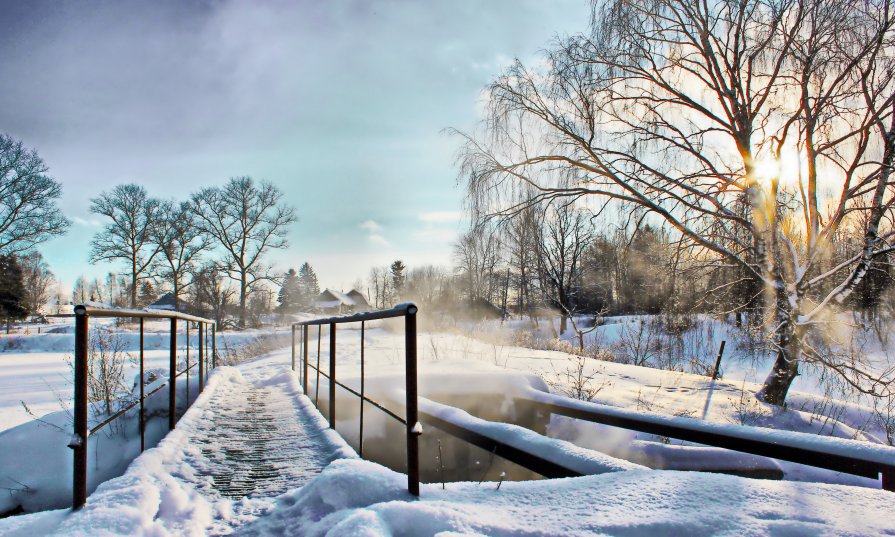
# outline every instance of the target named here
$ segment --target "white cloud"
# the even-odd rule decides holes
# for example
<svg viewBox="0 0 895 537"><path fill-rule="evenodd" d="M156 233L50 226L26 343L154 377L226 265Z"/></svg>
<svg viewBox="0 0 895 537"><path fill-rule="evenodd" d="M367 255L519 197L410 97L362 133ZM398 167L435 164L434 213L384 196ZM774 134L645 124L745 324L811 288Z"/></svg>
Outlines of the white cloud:
<svg viewBox="0 0 895 537"><path fill-rule="evenodd" d="M377 234L373 234L368 237L369 241L374 244L386 247L390 247L390 243L382 236Z"/></svg>
<svg viewBox="0 0 895 537"><path fill-rule="evenodd" d="M413 236L417 241L427 243L434 243L432 242L447 244L452 243L458 238L458 232L454 230L448 229L429 228L427 229L419 230L414 232Z"/></svg>
<svg viewBox="0 0 895 537"><path fill-rule="evenodd" d="M420 221L425 222L433 223L456 222L462 218L463 214L459 211L432 211L428 212L419 213L418 217Z"/></svg>
<svg viewBox="0 0 895 537"><path fill-rule="evenodd" d="M360 224L359 227L374 234L379 232L383 229L381 225L371 219L369 219Z"/></svg>
<svg viewBox="0 0 895 537"><path fill-rule="evenodd" d="M77 216L72 218L73 222L78 225L90 227L99 227L102 225L101 222L95 219L88 220Z"/></svg>

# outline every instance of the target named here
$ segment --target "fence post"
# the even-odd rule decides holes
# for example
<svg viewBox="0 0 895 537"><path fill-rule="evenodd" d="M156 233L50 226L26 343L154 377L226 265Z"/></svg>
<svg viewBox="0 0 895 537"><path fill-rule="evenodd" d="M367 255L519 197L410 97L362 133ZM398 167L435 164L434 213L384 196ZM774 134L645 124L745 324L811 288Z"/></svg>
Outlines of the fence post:
<svg viewBox="0 0 895 537"><path fill-rule="evenodd" d="M217 368L216 340L216 323L212 325L212 369Z"/></svg>
<svg viewBox="0 0 895 537"><path fill-rule="evenodd" d="M140 353L140 369L139 373L140 379L140 411L139 423L141 438L141 454L145 449L145 439L144 392L145 377L144 368L144 318L140 316L139 323L139 327L140 331L139 335Z"/></svg>
<svg viewBox="0 0 895 537"><path fill-rule="evenodd" d="M419 447L418 436L422 432L418 426L417 371L417 334L416 319L417 307L409 304L405 317L406 378L406 414L408 490L411 495L419 496L420 492L419 461Z"/></svg>
<svg viewBox="0 0 895 537"><path fill-rule="evenodd" d="M291 368L294 373L296 369L295 364L295 325L292 325L291 330Z"/></svg>
<svg viewBox="0 0 895 537"><path fill-rule="evenodd" d="M360 390L359 425L358 453L361 458L363 458L363 445L364 423L365 384L365 321L361 321L360 340L360 371L361 375L360 384Z"/></svg>
<svg viewBox="0 0 895 537"><path fill-rule="evenodd" d="M199 373L199 394L204 390L204 376L205 372L204 363L204 323L197 323L198 337L198 357L199 365L198 363Z"/></svg>
<svg viewBox="0 0 895 537"><path fill-rule="evenodd" d="M174 430L176 423L176 385L177 365L176 361L177 343L177 319L172 317L170 320L170 349L169 366L170 370L169 377L169 430Z"/></svg>
<svg viewBox="0 0 895 537"><path fill-rule="evenodd" d="M336 391L336 324L330 322L330 347L329 374L330 378L329 387L329 408L330 428L335 429L336 423L335 413L336 409L335 403Z"/></svg>
<svg viewBox="0 0 895 537"><path fill-rule="evenodd" d="M309 332L308 324L303 326L303 336L302 340L303 346L303 389L306 396L308 396L308 382L309 364L308 362L309 346L308 338Z"/></svg>
<svg viewBox="0 0 895 537"><path fill-rule="evenodd" d="M83 306L77 306L75 310L75 342L74 375L74 431L69 446L73 451L73 495L72 508L76 510L81 508L86 503L87 493L87 475L88 415L88 316Z"/></svg>

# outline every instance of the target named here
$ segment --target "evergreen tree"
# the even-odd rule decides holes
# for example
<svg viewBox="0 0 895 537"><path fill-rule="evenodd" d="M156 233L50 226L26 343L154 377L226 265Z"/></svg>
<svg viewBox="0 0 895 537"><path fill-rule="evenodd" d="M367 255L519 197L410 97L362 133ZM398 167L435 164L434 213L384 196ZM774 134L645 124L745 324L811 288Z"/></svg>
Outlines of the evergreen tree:
<svg viewBox="0 0 895 537"><path fill-rule="evenodd" d="M284 277L283 282L278 295L279 308L281 312L289 312L294 311L299 306L302 296L302 292L299 279L295 269L290 268L286 273Z"/></svg>
<svg viewBox="0 0 895 537"><path fill-rule="evenodd" d="M0 255L0 317L5 318L9 323L9 320L22 319L27 315L27 308L25 304L26 291L25 293L23 272L16 257L11 255Z"/></svg>
<svg viewBox="0 0 895 537"><path fill-rule="evenodd" d="M153 286L151 282L145 281L140 285L139 299L139 303L144 307L156 301L158 297Z"/></svg>
<svg viewBox="0 0 895 537"><path fill-rule="evenodd" d="M392 288L396 299L399 298L403 288L405 280L405 274L404 272L406 267L401 260L396 260L391 264L390 269L392 284Z"/></svg>
<svg viewBox="0 0 895 537"><path fill-rule="evenodd" d="M300 294L297 301L297 305L305 307L309 307L315 298L319 295L320 291L318 280L316 274L310 264L306 262L299 268L299 284Z"/></svg>

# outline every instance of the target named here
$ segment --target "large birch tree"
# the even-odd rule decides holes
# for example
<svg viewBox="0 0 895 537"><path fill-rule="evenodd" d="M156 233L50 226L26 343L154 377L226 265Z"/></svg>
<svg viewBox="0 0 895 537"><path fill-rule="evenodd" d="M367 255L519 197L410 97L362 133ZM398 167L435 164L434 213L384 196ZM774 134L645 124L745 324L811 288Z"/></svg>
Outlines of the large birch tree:
<svg viewBox="0 0 895 537"><path fill-rule="evenodd" d="M816 348L811 339L832 317L873 266L893 250L891 174L895 149L892 0L610 0L596 4L589 34L559 39L547 52L543 63L532 68L517 62L487 88L489 112L481 133L466 135L461 171L476 218L518 214L520 206L560 197L631 204L664 221L696 258L727 266L763 287L764 323L777 357L758 397L781 406L802 362L812 362L834 372L855 389L877 395L892 382L865 364L833 359ZM859 230L863 239L841 258L832 258L830 242L845 229Z"/></svg>

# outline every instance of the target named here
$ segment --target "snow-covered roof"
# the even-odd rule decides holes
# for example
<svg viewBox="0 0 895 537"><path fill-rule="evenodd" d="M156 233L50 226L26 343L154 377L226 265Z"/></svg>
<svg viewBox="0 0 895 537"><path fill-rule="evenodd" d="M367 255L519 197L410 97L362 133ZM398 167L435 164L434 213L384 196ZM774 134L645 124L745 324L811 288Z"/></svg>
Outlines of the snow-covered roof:
<svg viewBox="0 0 895 537"><path fill-rule="evenodd" d="M318 308L332 308L341 306L356 307L366 307L369 305L364 296L358 291L354 289L346 293L329 289L325 289L317 298L314 303Z"/></svg>
<svg viewBox="0 0 895 537"><path fill-rule="evenodd" d="M174 294L169 292L165 294L153 303L146 307L149 309L162 310L175 310L174 299Z"/></svg>

